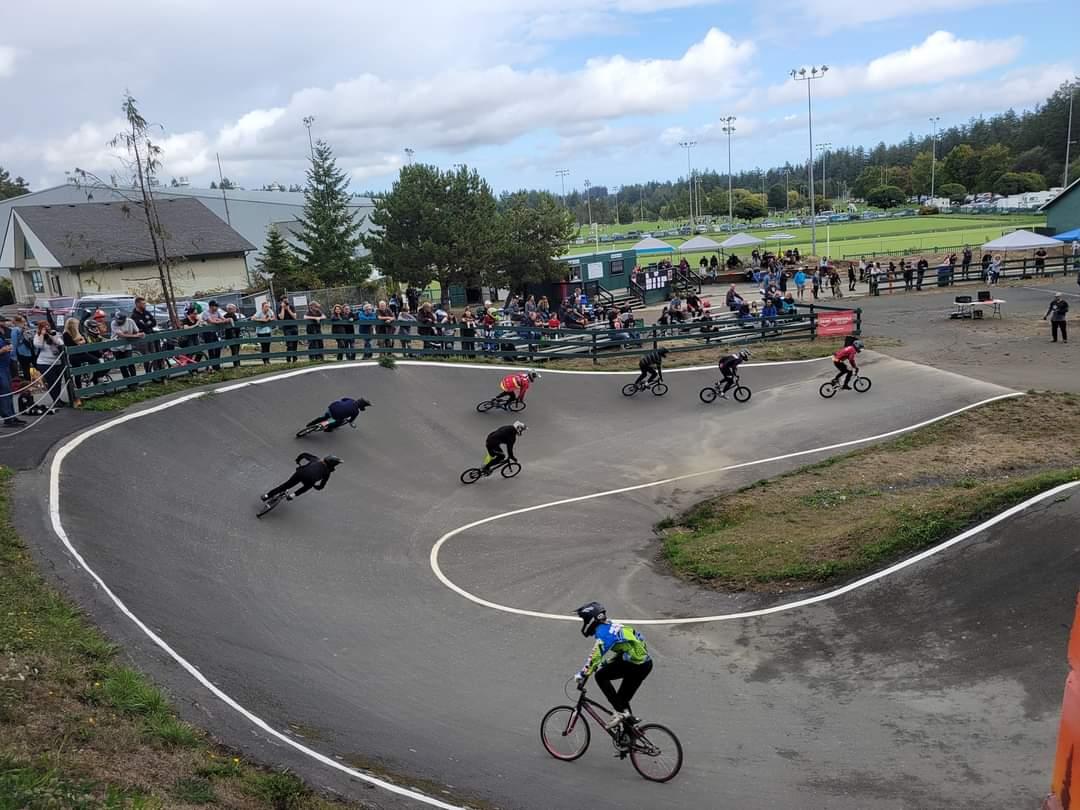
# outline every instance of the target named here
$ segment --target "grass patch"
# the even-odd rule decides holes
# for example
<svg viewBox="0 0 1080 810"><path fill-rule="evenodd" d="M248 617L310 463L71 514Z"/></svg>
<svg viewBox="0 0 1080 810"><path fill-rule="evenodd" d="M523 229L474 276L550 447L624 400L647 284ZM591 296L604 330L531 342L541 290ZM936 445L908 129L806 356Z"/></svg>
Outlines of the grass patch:
<svg viewBox="0 0 1080 810"><path fill-rule="evenodd" d="M80 810L135 810L211 804L240 810L366 808L368 804L335 802L311 792L296 777L262 769L237 757L176 716L163 693L143 675L117 661L117 648L86 621L85 617L36 573L34 562L10 523L10 469L0 467L0 809L57 808Z"/></svg>
<svg viewBox="0 0 1080 810"><path fill-rule="evenodd" d="M847 453L741 489L712 497L656 525L666 557L677 574L719 587L766 591L811 586L862 573L941 541L978 522L1047 489L1080 478L1080 443L1060 442L1058 437L1080 431L1080 405L1075 398L1059 394L1039 394L991 403L879 445ZM1056 426L1052 434L1044 430L1047 423Z"/></svg>

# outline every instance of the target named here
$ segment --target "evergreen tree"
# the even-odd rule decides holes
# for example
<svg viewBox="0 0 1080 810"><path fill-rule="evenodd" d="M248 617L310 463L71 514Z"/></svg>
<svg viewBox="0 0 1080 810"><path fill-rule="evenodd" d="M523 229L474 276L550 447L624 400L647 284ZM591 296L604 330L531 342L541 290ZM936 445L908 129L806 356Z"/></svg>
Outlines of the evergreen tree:
<svg viewBox="0 0 1080 810"><path fill-rule="evenodd" d="M0 199L4 199L17 196L28 193L30 190L25 180L21 177L16 177L12 180L8 171L0 167Z"/></svg>
<svg viewBox="0 0 1080 810"><path fill-rule="evenodd" d="M321 140L316 143L307 177L304 208L300 221L297 252L304 266L328 285L357 282L358 264L355 253L360 244L359 223L349 205L351 197L347 189L348 181L347 175L338 169L330 146Z"/></svg>
<svg viewBox="0 0 1080 810"><path fill-rule="evenodd" d="M268 229L267 238L259 262L259 271L270 276L269 280L278 291L311 289L321 287L322 283L318 276L300 265L295 254L276 227L272 226Z"/></svg>

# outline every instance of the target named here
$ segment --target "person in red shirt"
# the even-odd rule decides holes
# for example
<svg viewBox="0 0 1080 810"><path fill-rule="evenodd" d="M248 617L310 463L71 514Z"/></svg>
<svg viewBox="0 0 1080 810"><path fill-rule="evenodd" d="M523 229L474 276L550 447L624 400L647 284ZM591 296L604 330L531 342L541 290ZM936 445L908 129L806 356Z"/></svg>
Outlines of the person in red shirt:
<svg viewBox="0 0 1080 810"><path fill-rule="evenodd" d="M851 344L842 348L833 355L834 366L837 368L838 372L833 379L834 386L840 380L841 376L845 376L843 387L841 388L850 390L850 385L851 379L854 373L858 368L855 360L857 353L861 351L863 345L861 341L857 340ZM846 360L850 365L850 369L845 363Z"/></svg>
<svg viewBox="0 0 1080 810"><path fill-rule="evenodd" d="M538 379L539 375L534 371L508 375L500 383L501 392L497 395L496 399L505 399L511 402L518 400L524 401L525 395L532 382Z"/></svg>

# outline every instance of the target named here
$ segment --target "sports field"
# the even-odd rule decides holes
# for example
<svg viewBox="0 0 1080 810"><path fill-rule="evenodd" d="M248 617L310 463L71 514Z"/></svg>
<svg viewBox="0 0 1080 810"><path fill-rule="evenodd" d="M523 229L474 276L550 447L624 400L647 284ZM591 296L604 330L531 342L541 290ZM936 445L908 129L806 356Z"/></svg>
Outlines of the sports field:
<svg viewBox="0 0 1080 810"><path fill-rule="evenodd" d="M966 216L921 216L839 223L817 226L818 255L828 255L835 258L916 250L935 253L969 244L974 248L1009 231L1044 224L1045 218L1039 215ZM769 250L798 248L805 255L811 254L811 231L810 227L758 229L747 232L759 238L765 239ZM655 233L665 227L656 223L635 223L619 227L622 234L630 230ZM600 250L616 250L630 248L637 240L600 243ZM583 245L570 245L569 254L591 253L595 248L595 243L589 242ZM676 248L690 237L679 236L662 238ZM719 242L727 238L728 233L709 233L705 235ZM690 263L696 263L702 253L687 253ZM772 238L777 233L788 234L794 238L783 240Z"/></svg>

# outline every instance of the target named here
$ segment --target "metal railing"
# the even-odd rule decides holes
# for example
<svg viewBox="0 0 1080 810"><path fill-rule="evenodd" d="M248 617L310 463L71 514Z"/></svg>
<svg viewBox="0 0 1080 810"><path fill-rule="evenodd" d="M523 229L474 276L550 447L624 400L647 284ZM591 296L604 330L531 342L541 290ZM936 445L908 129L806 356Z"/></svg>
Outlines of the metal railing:
<svg viewBox="0 0 1080 810"><path fill-rule="evenodd" d="M236 337L222 338L221 330L204 326L154 333L149 339L105 341L67 348L69 396L74 400L210 369L256 363L372 359L388 355L412 359L489 359L539 364L555 359L580 358L598 362L600 358L638 356L663 345L673 352L693 351L707 346L817 338L819 313L840 308L814 305L771 319L727 313L712 318L649 326L642 324L627 328L555 329L503 324L487 330L460 325L420 326L415 320L360 325L354 322L330 322L330 327L354 331L306 332L306 321L275 321L271 335L256 335L260 323L241 320L232 330ZM140 350L128 356L114 356L130 344ZM855 310L855 335L861 328L861 310ZM93 380L108 371L108 380Z"/></svg>

